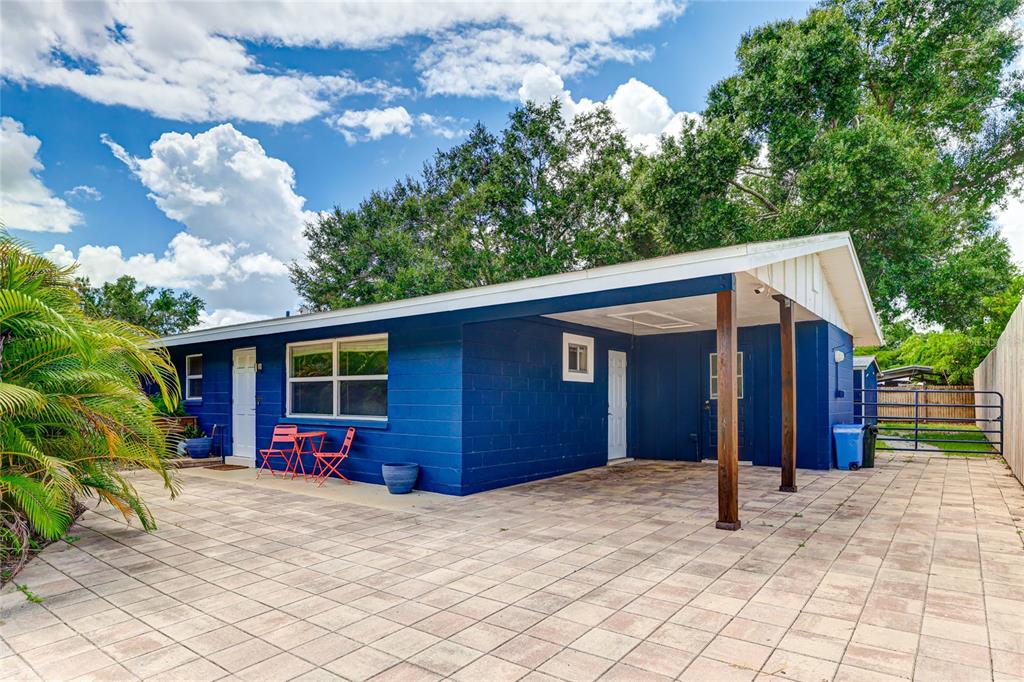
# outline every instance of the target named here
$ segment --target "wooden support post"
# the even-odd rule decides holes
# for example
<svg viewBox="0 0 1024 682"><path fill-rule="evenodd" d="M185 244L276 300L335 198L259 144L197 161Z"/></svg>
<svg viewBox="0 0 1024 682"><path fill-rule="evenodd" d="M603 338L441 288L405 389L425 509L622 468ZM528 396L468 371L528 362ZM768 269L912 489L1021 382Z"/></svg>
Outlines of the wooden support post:
<svg viewBox="0 0 1024 682"><path fill-rule="evenodd" d="M736 305L736 292L731 290L717 292L717 369L718 381L717 424L718 490L719 512L716 528L727 530L738 530L741 526L738 509L738 418L736 363L737 348Z"/></svg>
<svg viewBox="0 0 1024 682"><path fill-rule="evenodd" d="M797 492L796 482L796 375L795 371L796 359L794 308L791 300L781 294L773 297L778 301L780 312L781 383L782 444L781 465L781 484L779 490L783 492Z"/></svg>

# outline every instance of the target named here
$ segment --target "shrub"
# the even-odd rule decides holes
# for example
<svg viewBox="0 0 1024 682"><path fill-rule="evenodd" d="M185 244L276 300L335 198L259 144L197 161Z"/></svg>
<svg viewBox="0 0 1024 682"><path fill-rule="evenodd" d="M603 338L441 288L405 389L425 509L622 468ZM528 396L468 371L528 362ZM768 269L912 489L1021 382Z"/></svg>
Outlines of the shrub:
<svg viewBox="0 0 1024 682"><path fill-rule="evenodd" d="M206 438L207 434L199 427L190 423L183 428L181 436L184 439Z"/></svg>
<svg viewBox="0 0 1024 682"><path fill-rule="evenodd" d="M175 410L180 394L176 373L167 353L150 332L117 320L87 317L73 279L73 268L60 268L5 234L0 232L0 561L18 566L35 540L54 540L65 534L75 517L82 499L92 498L112 504L129 520L136 517L146 531L155 528L153 517L131 482L121 473L126 469L146 468L158 474L173 497L178 487L166 465L171 455L164 421L142 387L146 385L159 394L165 405Z"/></svg>

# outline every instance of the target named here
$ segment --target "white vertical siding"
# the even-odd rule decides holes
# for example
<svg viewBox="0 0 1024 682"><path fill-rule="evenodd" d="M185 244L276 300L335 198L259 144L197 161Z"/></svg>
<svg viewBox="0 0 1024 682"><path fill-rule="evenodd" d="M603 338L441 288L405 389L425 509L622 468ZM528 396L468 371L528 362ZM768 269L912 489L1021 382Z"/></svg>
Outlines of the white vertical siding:
<svg viewBox="0 0 1024 682"><path fill-rule="evenodd" d="M826 276L818 254L811 254L762 266L747 272L821 318L849 332L850 330L837 304L832 285Z"/></svg>
<svg viewBox="0 0 1024 682"><path fill-rule="evenodd" d="M1024 301L1017 308L999 339L996 346L974 372L974 388L978 391L996 391L1002 394L1004 400L1003 413L1003 450L1004 458L1017 479L1024 482L1024 368ZM977 407L977 418L992 418L996 410ZM989 405L999 400L995 395L978 395L977 402ZM998 434L987 434L992 441L998 438ZM992 429L996 426L989 423L984 428ZM979 422L980 427L986 422Z"/></svg>

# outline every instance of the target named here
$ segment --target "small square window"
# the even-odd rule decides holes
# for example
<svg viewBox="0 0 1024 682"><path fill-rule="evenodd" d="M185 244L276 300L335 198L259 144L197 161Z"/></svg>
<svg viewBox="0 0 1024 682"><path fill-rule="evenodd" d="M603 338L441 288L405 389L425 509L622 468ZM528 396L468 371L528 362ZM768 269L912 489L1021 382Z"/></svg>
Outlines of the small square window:
<svg viewBox="0 0 1024 682"><path fill-rule="evenodd" d="M563 333L563 380L568 381L593 383L594 379L593 368L594 338Z"/></svg>
<svg viewBox="0 0 1024 682"><path fill-rule="evenodd" d="M570 343L569 345L568 368L570 372L586 374L588 372L587 355L587 348L585 345Z"/></svg>

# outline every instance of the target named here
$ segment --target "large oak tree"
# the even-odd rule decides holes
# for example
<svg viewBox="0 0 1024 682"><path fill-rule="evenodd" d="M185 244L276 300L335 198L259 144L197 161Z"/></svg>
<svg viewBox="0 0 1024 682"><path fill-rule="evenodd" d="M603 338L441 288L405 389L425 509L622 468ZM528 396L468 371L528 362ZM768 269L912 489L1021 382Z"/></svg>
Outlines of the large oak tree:
<svg viewBox="0 0 1024 682"><path fill-rule="evenodd" d="M992 213L1020 183L1024 166L1024 90L1020 76L1009 69L1021 46L1012 19L1020 10L1020 0L830 0L799 21L776 22L751 31L739 42L737 73L712 87L703 116L648 156L632 149L604 109L566 122L557 104L516 108L505 130L495 135L478 126L462 144L436 154L420 175L369 196L356 210L336 210L308 226L309 264L292 267L293 280L311 309L343 307L740 242L845 230L852 233L876 304L884 319L969 329L991 317L986 307L1016 273L1006 243L993 228Z"/></svg>
<svg viewBox="0 0 1024 682"><path fill-rule="evenodd" d="M878 1L829 1L802 20L778 22L754 30L742 38L737 54L740 70L711 89L703 124L688 127L677 139L666 139L659 154L638 159L628 200L631 216L644 236L673 251L754 240L846 230L852 234L877 307L886 321L908 316L916 323L964 327L974 323L988 297L1006 286L1014 270L1008 247L992 225L992 212L1021 179L1024 166L1024 96L1020 75L1007 72L1020 47L1010 19L1021 8L1018 0Z"/></svg>

